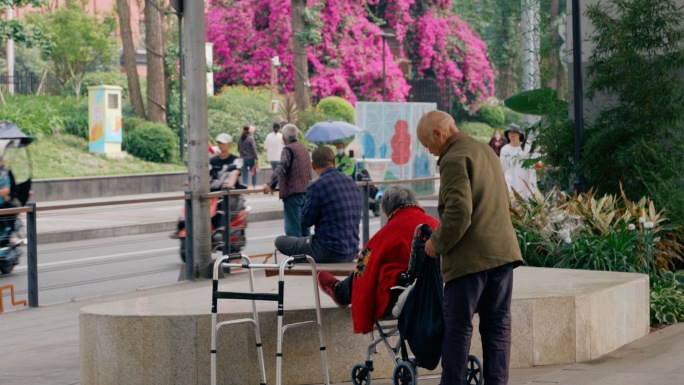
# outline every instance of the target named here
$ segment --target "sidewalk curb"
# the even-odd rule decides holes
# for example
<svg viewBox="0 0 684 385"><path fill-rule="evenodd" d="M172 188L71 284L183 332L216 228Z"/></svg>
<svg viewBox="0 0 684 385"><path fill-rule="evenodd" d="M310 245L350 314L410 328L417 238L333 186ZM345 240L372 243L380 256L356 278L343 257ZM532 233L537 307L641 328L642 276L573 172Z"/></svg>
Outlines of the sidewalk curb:
<svg viewBox="0 0 684 385"><path fill-rule="evenodd" d="M37 234L37 240L39 244L46 244L79 241L124 236L174 231L176 228L176 221L169 221L135 224L111 227L106 227L47 232ZM249 212L249 222L257 222L283 219L283 210L272 210L274 211Z"/></svg>

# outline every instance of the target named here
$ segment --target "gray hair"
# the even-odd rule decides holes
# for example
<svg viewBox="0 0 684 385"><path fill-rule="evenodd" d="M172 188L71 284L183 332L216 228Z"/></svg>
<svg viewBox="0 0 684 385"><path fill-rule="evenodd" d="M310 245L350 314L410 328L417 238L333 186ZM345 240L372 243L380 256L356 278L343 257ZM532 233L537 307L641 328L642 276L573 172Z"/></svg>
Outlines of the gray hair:
<svg viewBox="0 0 684 385"><path fill-rule="evenodd" d="M281 128L281 132L285 140L289 142L292 142L296 140L299 133L299 130L296 125L289 123L288 123Z"/></svg>
<svg viewBox="0 0 684 385"><path fill-rule="evenodd" d="M418 202L416 193L411 188L400 185L390 185L385 190L381 200L381 208L387 216L391 215L396 210L402 207L411 205L418 206Z"/></svg>

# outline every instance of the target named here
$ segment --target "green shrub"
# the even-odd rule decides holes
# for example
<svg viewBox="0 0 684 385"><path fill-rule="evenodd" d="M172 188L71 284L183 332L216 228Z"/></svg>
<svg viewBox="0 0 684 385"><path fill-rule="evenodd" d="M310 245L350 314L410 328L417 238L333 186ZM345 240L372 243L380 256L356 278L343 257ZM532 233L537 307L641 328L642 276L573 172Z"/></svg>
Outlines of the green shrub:
<svg viewBox="0 0 684 385"><path fill-rule="evenodd" d="M213 139L220 132L226 132L234 136L234 142L237 142L237 137L242 131L243 125L254 125L256 129L254 136L258 148L262 147L265 136L272 131L272 117L270 111L270 90L263 88L250 88L243 86L232 86L222 88L221 93L208 99L209 136Z"/></svg>
<svg viewBox="0 0 684 385"><path fill-rule="evenodd" d="M127 151L130 145L130 139L133 132L141 125L148 122L144 119L136 117L128 117L124 116L122 119L122 150Z"/></svg>
<svg viewBox="0 0 684 385"><path fill-rule="evenodd" d="M65 106L62 108L62 112L64 128L64 132L76 136L87 139L89 138L89 114L87 100L83 97L73 108Z"/></svg>
<svg viewBox="0 0 684 385"><path fill-rule="evenodd" d="M0 109L0 120L8 120L20 127L25 134L36 137L40 137L66 131L80 133L84 130L87 132L87 106L85 100L78 100L72 97L65 97L41 95L5 95L7 104Z"/></svg>
<svg viewBox="0 0 684 385"><path fill-rule="evenodd" d="M522 114L518 113L519 112L514 111L507 107L502 107L502 109L504 116L504 126L508 126L509 124L514 123L520 125L522 128L523 124Z"/></svg>
<svg viewBox="0 0 684 385"><path fill-rule="evenodd" d="M476 118L480 121L487 124L492 127L499 128L503 126L505 121L505 117L504 113L500 107L496 105L484 104L479 107L476 113Z"/></svg>
<svg viewBox="0 0 684 385"><path fill-rule="evenodd" d="M330 96L320 100L316 107L323 112L335 120L345 121L351 123L355 123L355 110L352 104L343 98L335 96Z"/></svg>
<svg viewBox="0 0 684 385"><path fill-rule="evenodd" d="M586 6L586 15L594 28L591 38L594 48L587 67L587 94L597 115L586 127L582 152L581 166L588 184L603 192L616 194L623 190L633 199L646 195L651 196L661 205L666 203L674 221L684 225L684 199L682 171L684 167L684 136L680 135L684 122L684 82L681 76L684 59L681 48L684 44L684 10L673 0L622 0L614 4L598 3Z"/></svg>
<svg viewBox="0 0 684 385"><path fill-rule="evenodd" d="M128 86L126 74L119 72L90 72L85 75L80 89L80 93L82 96L86 96L88 92L88 87L100 86L101 85L118 86L122 87L122 98L128 98ZM63 93L66 95L73 95L72 79L65 84Z"/></svg>
<svg viewBox="0 0 684 385"><path fill-rule="evenodd" d="M651 323L658 323L673 324L684 320L684 285L682 282L682 276L671 272L661 272L661 274L657 275L652 278L650 295L650 305Z"/></svg>
<svg viewBox="0 0 684 385"><path fill-rule="evenodd" d="M516 198L511 208L511 216L525 262L532 266L652 273L657 269L672 269L683 253L681 228L669 224L664 211L657 211L653 202L645 197L635 203L623 195L618 197L610 195L598 196L594 193L570 196L553 189L545 194L538 193L527 200Z"/></svg>
<svg viewBox="0 0 684 385"><path fill-rule="evenodd" d="M488 143L494 131L492 127L485 123L479 122L461 122L457 124L460 131L464 132L468 134L474 138L484 142Z"/></svg>
<svg viewBox="0 0 684 385"><path fill-rule="evenodd" d="M177 159L178 155L178 139L171 129L165 125L149 122L140 125L132 131L128 138L128 143L127 151L132 155L147 161L169 163Z"/></svg>
<svg viewBox="0 0 684 385"><path fill-rule="evenodd" d="M325 112L316 107L312 107L307 110L299 112L297 125L303 133L304 132L316 123L330 120L334 120L334 117L325 113Z"/></svg>

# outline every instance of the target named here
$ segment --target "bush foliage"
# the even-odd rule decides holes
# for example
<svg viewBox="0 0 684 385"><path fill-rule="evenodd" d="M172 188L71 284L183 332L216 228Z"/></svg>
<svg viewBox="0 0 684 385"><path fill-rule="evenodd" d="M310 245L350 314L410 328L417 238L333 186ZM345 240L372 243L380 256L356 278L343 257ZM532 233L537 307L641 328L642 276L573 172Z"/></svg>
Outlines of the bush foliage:
<svg viewBox="0 0 684 385"><path fill-rule="evenodd" d="M7 104L0 109L0 120L8 120L20 127L25 134L39 138L48 135L65 132L80 136L87 137L88 123L87 101L69 97L37 95L5 95Z"/></svg>
<svg viewBox="0 0 684 385"><path fill-rule="evenodd" d="M489 125L485 123L479 122L461 122L457 124L460 131L464 132L468 134L474 138L484 142L488 143L492 136L494 132L494 128Z"/></svg>
<svg viewBox="0 0 684 385"><path fill-rule="evenodd" d="M334 117L334 120L339 120L348 122L353 124L355 120L355 110L353 105L343 98L335 96L330 96L320 100L316 107L328 115Z"/></svg>
<svg viewBox="0 0 684 385"><path fill-rule="evenodd" d="M545 194L537 193L530 199L524 200L517 196L511 208L511 215L525 263L531 266L643 273L650 276L652 285L651 300L652 322L657 323L683 320L681 316L684 312L684 296L673 302L673 295L683 287L661 280L682 261L684 235L681 227L674 225L666 218L664 210L657 210L653 201L644 197L637 201L631 201L624 193L620 195L598 195L593 192L571 196L554 189Z"/></svg>
<svg viewBox="0 0 684 385"><path fill-rule="evenodd" d="M127 151L132 155L145 160L154 162L167 163L175 161L178 157L178 138L170 128L162 124L148 122L140 125L131 132L127 139Z"/></svg>
<svg viewBox="0 0 684 385"><path fill-rule="evenodd" d="M476 114L477 120L487 124L494 128L501 128L504 124L505 120L505 116L502 108L496 105L488 104L484 104L477 110Z"/></svg>
<svg viewBox="0 0 684 385"><path fill-rule="evenodd" d="M253 125L256 129L254 136L257 147L261 149L265 136L271 131L272 119L269 108L270 104L270 90L263 88L250 88L243 86L226 86L221 89L221 93L208 99L209 138L211 142L220 133L225 132L232 135L236 144L244 125Z"/></svg>
<svg viewBox="0 0 684 385"><path fill-rule="evenodd" d="M595 31L591 38L595 47L587 69L590 82L587 94L600 111L595 121L586 128L582 168L590 186L595 186L601 191L616 194L622 186L631 199L649 194L661 206L667 204L673 219L680 223L684 222L684 157L684 136L680 133L684 122L684 84L680 74L684 61L681 48L684 44L684 10L673 0L615 0L611 2L587 6L587 16L594 25Z"/></svg>
<svg viewBox="0 0 684 385"><path fill-rule="evenodd" d="M130 140L134 131L140 126L149 122L141 118L135 117L123 117L122 122L122 137L123 135L122 144L122 150L127 151L130 146Z"/></svg>

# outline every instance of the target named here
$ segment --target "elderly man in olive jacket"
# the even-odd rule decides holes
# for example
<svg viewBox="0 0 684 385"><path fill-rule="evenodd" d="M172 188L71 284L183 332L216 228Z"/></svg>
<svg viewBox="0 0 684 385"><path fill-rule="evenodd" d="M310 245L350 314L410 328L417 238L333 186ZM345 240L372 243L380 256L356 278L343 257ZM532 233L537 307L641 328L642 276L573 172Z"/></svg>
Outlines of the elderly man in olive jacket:
<svg viewBox="0 0 684 385"><path fill-rule="evenodd" d="M475 313L479 313L483 353L483 378L487 385L507 384L508 378L511 343L511 319L510 308L514 268L523 262L509 214L509 201L506 184L499 159L489 146L459 132L452 117L442 111L432 111L422 115L417 128L417 139L434 155L439 155L440 185L438 207L440 223L425 246L426 253L432 257L442 256L442 272L444 283L444 310L445 334L442 346L442 385L466 384L467 362L472 332L472 319Z"/></svg>

